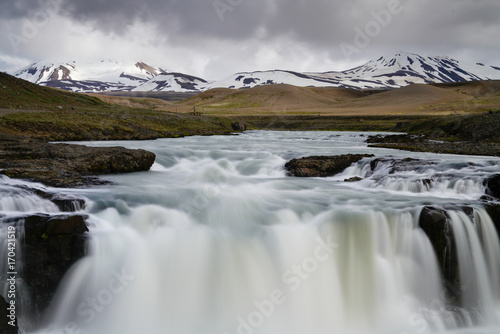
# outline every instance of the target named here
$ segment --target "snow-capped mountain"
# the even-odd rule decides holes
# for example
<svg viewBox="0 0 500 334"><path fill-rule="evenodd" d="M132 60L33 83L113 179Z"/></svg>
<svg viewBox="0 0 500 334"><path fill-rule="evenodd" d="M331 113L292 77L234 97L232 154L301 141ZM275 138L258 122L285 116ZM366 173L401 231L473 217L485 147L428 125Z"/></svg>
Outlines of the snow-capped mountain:
<svg viewBox="0 0 500 334"><path fill-rule="evenodd" d="M249 88L260 85L271 84L289 84L297 86L314 86L341 87L359 89L386 88L396 88L418 83L440 83L481 80L500 79L500 68L479 63L473 64L452 59L448 57L435 57L401 52L391 56L384 56L360 66L346 71L317 73L317 72L300 73L280 70L238 73L222 81L211 82L207 87L212 88L220 87L239 88Z"/></svg>
<svg viewBox="0 0 500 334"><path fill-rule="evenodd" d="M180 73L169 72L171 73L162 73L147 81L132 90L135 91L167 91L184 92L197 91L202 89L207 83L204 79Z"/></svg>
<svg viewBox="0 0 500 334"><path fill-rule="evenodd" d="M77 92L101 92L145 90L197 91L197 85L206 84L205 80L178 73L173 73L159 67L153 67L143 62L129 63L107 60L103 60L99 62L80 65L75 62L67 62L57 63L41 62L30 65L14 73L14 76L42 85Z"/></svg>
<svg viewBox="0 0 500 334"><path fill-rule="evenodd" d="M472 64L447 57L422 56L422 55L400 52L393 56L387 57L382 57L350 70L339 72L311 73L312 76L323 79L330 79L339 80L343 85L364 88L382 88L386 87L395 88L417 83L444 83L483 80L500 79L500 68L479 63Z"/></svg>
<svg viewBox="0 0 500 334"><path fill-rule="evenodd" d="M383 56L353 69L337 72L315 72L301 73L283 70L248 72L237 73L223 80L207 82L203 79L182 73L170 72L159 67L150 66L143 62L127 63L112 61L103 61L96 63L81 65L75 62L61 63L35 63L16 72L15 76L39 84L79 92L144 91L161 91L194 92L204 91L213 88L249 88L261 85L278 84L288 84L297 86L338 87L361 89L396 88L418 83L440 83L481 80L500 79L500 68L479 63L469 63L446 57L438 57L399 52L395 55Z"/></svg>

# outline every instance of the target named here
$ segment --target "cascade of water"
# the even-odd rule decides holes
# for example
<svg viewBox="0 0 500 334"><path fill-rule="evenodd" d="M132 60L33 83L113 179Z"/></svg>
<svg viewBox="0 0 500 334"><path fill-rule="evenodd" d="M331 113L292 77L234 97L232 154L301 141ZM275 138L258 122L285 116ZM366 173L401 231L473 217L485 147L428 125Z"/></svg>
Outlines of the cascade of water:
<svg viewBox="0 0 500 334"><path fill-rule="evenodd" d="M479 322L489 324L498 323L497 313L497 308L499 304L498 293L500 282L498 279L500 260L500 244L493 224L484 209L476 209L473 217L468 216L465 212L451 210L446 213L450 218L453 235L457 246L457 251L461 289L460 293L464 309L476 314L473 315L482 319Z"/></svg>
<svg viewBox="0 0 500 334"><path fill-rule="evenodd" d="M117 185L98 189L80 190L90 200L87 209L91 234L88 256L76 263L61 284L45 324L35 334L72 333L135 333L220 334L287 333L396 334L449 333L466 328L472 333L496 333L500 327L498 313L500 302L500 247L493 222L477 199L484 193L483 178L498 170L498 166L478 157L475 164L464 164L459 158L414 155L420 162L405 159L407 154L371 165L374 159L365 159L338 176L324 180L286 178L282 167L288 158L312 154L370 153L359 134L344 134L333 142L330 134L253 132L241 136L179 139L174 142L164 140L127 144L157 152L157 163L151 172L110 177ZM446 211L457 244L462 288L460 307L447 297L437 259L429 238L419 226L420 209L430 201L435 205L472 203L473 214L469 215L457 209ZM364 181L350 183L340 182L350 176L362 176ZM413 165L394 168L394 158ZM14 209L33 211L33 207L19 207ZM50 204L39 211L51 212Z"/></svg>
<svg viewBox="0 0 500 334"><path fill-rule="evenodd" d="M285 331L289 333L363 332L369 333L432 332L464 326L463 319L473 319L478 311L485 324L494 322L488 310L499 301L491 300L489 272L495 276L494 269L485 263L481 244L470 219L455 211L449 211L458 238L464 237L467 245L460 249L460 256L476 264L472 270L464 264L463 283L471 288L465 292L466 305L460 317L448 311L438 266L429 240L417 225L418 211L356 211L356 207L335 209L304 219L291 213L283 213L274 225L258 227L241 234L223 227L201 225L180 211L153 206L135 208L124 215L113 209L93 217L93 225L99 226L102 219L120 221L119 227L97 230L91 244L91 255L73 269L60 293L51 326L61 328L70 324L94 333L134 333L140 330L152 333L160 332L164 329L177 333L272 333ZM478 211L477 220L485 228L490 225L480 218L485 212ZM498 247L498 240L496 244L486 243L488 249ZM467 223L472 228L459 229ZM479 312L478 303L483 306Z"/></svg>

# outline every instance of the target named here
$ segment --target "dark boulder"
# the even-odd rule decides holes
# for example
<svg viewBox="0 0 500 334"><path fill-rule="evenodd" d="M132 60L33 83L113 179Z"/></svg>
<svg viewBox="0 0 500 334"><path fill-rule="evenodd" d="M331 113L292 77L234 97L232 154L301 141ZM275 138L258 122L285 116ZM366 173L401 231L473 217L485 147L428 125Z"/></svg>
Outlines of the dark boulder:
<svg viewBox="0 0 500 334"><path fill-rule="evenodd" d="M344 182L357 182L363 180L361 177L350 177L352 178L345 179Z"/></svg>
<svg viewBox="0 0 500 334"><path fill-rule="evenodd" d="M36 317L41 316L49 304L59 284L66 273L73 264L85 255L86 247L86 233L88 229L85 222L86 216L78 215L61 215L53 216L42 214L23 217L25 234L24 239L21 244L24 264L23 277L25 284L29 287L31 298L31 305L29 305Z"/></svg>
<svg viewBox="0 0 500 334"><path fill-rule="evenodd" d="M232 122L231 125L234 131L244 131L246 130L248 125L244 122Z"/></svg>
<svg viewBox="0 0 500 334"><path fill-rule="evenodd" d="M354 163L366 157L373 157L373 155L361 154L346 154L348 155L330 156L314 156L297 159L293 159L285 164L285 168L291 176L302 177L327 177L335 175L342 172Z"/></svg>
<svg viewBox="0 0 500 334"><path fill-rule="evenodd" d="M490 203L489 203L485 205L485 208L490 217L491 218L496 229L499 237L500 239L500 204Z"/></svg>
<svg viewBox="0 0 500 334"><path fill-rule="evenodd" d="M0 333L3 334L17 334L18 332L18 327L17 318L18 312L16 312L16 318L12 320L9 318L10 312L8 309L11 305L6 301L2 295L0 295ZM13 321L14 326L12 326L12 321Z"/></svg>
<svg viewBox="0 0 500 334"><path fill-rule="evenodd" d="M122 147L89 147L81 145L63 144L52 144L30 139L18 140L11 139L7 140L0 135L0 165L1 173L13 178L21 178L43 183L47 185L58 187L75 187L106 183L94 176L99 175L145 171L149 170L155 160L155 154L144 150L127 149Z"/></svg>
<svg viewBox="0 0 500 334"><path fill-rule="evenodd" d="M495 174L497 175L492 176L484 181L484 185L487 187L486 192L486 194L496 198L500 200L500 174Z"/></svg>
<svg viewBox="0 0 500 334"><path fill-rule="evenodd" d="M433 247L442 273L444 286L447 291L447 296L449 300L456 304L460 304L461 288L457 248L453 235L451 224L445 210L433 207L424 207L421 212L419 220L419 225L428 237Z"/></svg>

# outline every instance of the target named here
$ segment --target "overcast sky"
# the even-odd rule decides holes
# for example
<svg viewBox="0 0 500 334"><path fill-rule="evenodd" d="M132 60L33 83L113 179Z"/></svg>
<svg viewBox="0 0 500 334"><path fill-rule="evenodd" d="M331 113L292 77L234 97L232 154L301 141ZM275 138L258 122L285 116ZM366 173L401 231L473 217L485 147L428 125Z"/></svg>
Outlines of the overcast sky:
<svg viewBox="0 0 500 334"><path fill-rule="evenodd" d="M200 76L206 79L222 79L236 72L275 69L285 69L297 71L321 71L344 70L361 64L369 60L403 51L433 55L445 55L458 59L500 66L500 1L494 0L219 0L0 0L0 71L12 71L40 60L88 62L103 59L141 61L170 70Z"/></svg>

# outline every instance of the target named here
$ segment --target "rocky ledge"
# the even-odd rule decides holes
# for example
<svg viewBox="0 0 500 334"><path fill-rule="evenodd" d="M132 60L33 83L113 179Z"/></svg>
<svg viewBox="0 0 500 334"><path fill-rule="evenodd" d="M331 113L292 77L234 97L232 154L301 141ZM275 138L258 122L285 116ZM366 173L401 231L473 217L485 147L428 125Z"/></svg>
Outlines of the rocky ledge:
<svg viewBox="0 0 500 334"><path fill-rule="evenodd" d="M95 176L100 175L135 172L149 170L155 160L155 154L144 150L128 149L121 147L90 147L72 144L52 144L28 138L11 136L0 134L0 172L12 178L19 178L42 183L56 187L79 187L106 183Z"/></svg>
<svg viewBox="0 0 500 334"><path fill-rule="evenodd" d="M23 259L22 279L30 294L29 303L22 305L23 309L28 310L33 316L34 323L40 320L50 303L60 283L72 265L86 254L86 241L88 229L86 223L87 215L77 214L60 214L56 215L40 214L4 218L1 223L17 227L17 237L20 242L20 253Z"/></svg>
<svg viewBox="0 0 500 334"><path fill-rule="evenodd" d="M314 156L297 159L293 159L285 164L285 168L291 176L302 177L327 177L335 175L342 172L354 163L366 157L373 157L373 155L361 154L346 154L348 155L330 156Z"/></svg>
<svg viewBox="0 0 500 334"><path fill-rule="evenodd" d="M443 141L433 140L425 136L409 135L379 135L368 137L367 142L370 147L379 147L396 149L419 152L428 152L446 154L474 155L495 156L500 156L500 144L488 142L468 141Z"/></svg>
<svg viewBox="0 0 500 334"><path fill-rule="evenodd" d="M13 320L10 320L9 315L10 317L10 312L8 308L11 307L10 305L0 293L0 333L3 334L17 334L19 330L18 326L17 319Z"/></svg>

